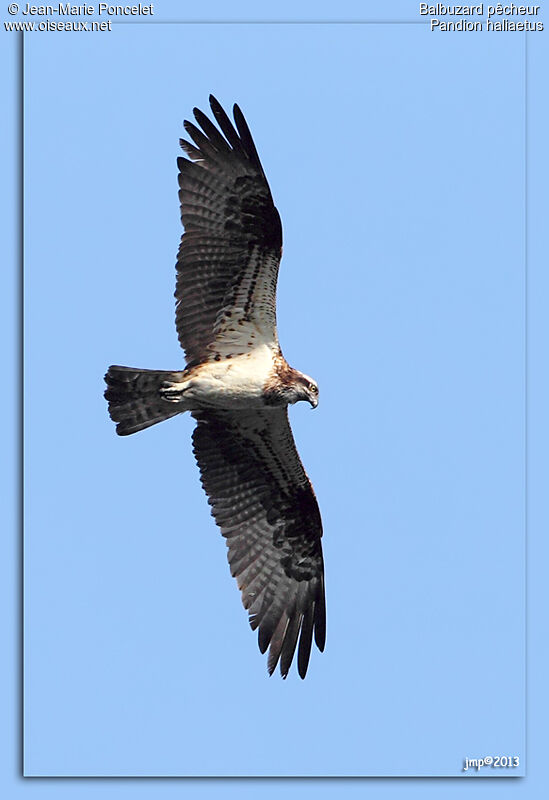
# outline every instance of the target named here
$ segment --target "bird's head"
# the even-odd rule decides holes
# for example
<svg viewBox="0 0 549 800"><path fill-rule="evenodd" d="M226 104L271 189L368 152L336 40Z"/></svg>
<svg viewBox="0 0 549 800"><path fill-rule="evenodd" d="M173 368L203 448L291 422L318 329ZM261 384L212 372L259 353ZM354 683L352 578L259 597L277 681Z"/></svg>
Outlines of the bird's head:
<svg viewBox="0 0 549 800"><path fill-rule="evenodd" d="M312 408L316 408L318 404L319 389L317 383L312 378L302 373L298 373L296 370L296 374L293 387L295 392L295 400L292 400L293 403L303 400L310 402Z"/></svg>
<svg viewBox="0 0 549 800"><path fill-rule="evenodd" d="M264 400L267 405L282 406L286 406L303 400L309 402L314 409L318 404L318 386L314 380L308 376L286 365L283 369L276 374L276 378L271 384L266 387L264 394Z"/></svg>

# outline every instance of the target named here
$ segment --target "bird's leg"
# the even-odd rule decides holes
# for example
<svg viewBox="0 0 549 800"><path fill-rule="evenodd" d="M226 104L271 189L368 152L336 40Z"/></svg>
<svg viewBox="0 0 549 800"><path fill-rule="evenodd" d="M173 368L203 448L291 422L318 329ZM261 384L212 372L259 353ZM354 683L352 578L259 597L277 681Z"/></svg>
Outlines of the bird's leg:
<svg viewBox="0 0 549 800"><path fill-rule="evenodd" d="M161 397L168 402L177 403L181 402L183 399L184 393L188 391L192 386L194 382L190 380L180 382L164 381L160 389Z"/></svg>

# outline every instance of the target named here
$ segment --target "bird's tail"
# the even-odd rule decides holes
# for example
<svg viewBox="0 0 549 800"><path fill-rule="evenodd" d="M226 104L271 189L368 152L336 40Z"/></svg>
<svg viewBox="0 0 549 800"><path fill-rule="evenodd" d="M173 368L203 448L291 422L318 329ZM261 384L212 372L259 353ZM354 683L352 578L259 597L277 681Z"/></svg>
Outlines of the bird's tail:
<svg viewBox="0 0 549 800"><path fill-rule="evenodd" d="M166 381L176 381L181 373L156 370L144 370L119 366L110 366L105 376L107 387L104 396L108 402L109 412L112 420L117 423L116 430L119 435L128 435L146 428L180 413L182 409L162 397L161 390Z"/></svg>

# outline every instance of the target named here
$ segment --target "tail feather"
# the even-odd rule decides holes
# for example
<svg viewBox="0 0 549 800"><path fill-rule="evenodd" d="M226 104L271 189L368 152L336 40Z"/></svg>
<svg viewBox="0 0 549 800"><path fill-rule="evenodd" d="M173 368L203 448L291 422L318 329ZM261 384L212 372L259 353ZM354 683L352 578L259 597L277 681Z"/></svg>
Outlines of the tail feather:
<svg viewBox="0 0 549 800"><path fill-rule="evenodd" d="M129 435L181 413L181 408L162 398L160 390L164 382L177 380L179 373L156 370L143 370L118 366L110 366L105 376L107 387L104 395L108 403L110 417L116 423L116 432L120 435Z"/></svg>

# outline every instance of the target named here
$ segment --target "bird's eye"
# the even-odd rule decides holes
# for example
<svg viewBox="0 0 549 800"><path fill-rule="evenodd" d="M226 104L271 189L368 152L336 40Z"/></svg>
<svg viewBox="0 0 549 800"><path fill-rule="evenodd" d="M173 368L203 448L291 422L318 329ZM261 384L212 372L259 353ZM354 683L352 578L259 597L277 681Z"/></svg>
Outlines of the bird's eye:
<svg viewBox="0 0 549 800"><path fill-rule="evenodd" d="M317 394L318 392L318 386L314 384L310 384L309 388L310 390L313 394Z"/></svg>

